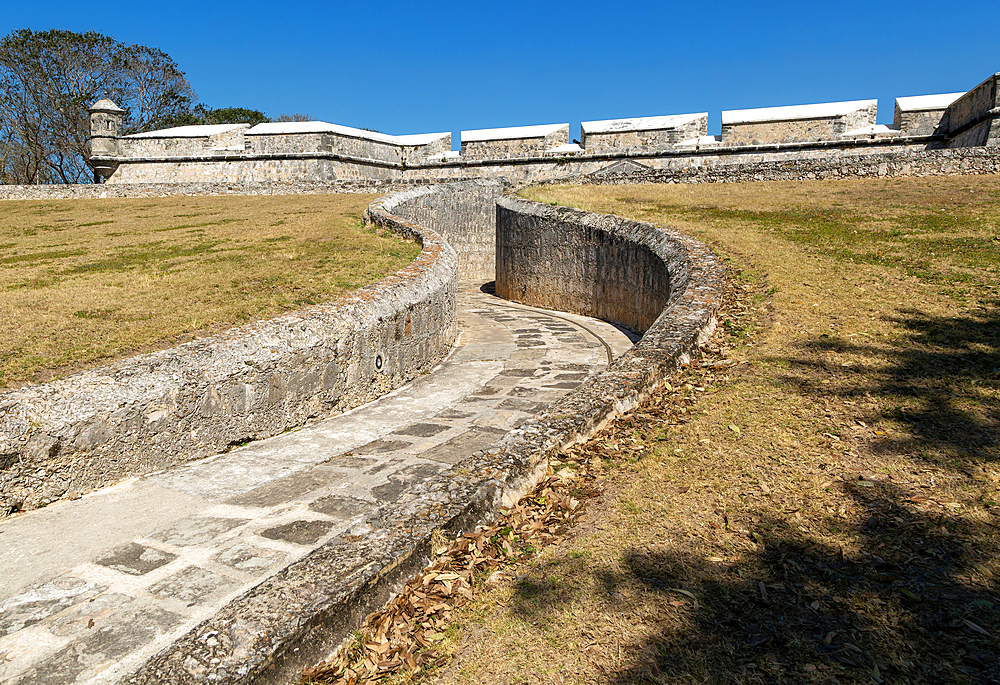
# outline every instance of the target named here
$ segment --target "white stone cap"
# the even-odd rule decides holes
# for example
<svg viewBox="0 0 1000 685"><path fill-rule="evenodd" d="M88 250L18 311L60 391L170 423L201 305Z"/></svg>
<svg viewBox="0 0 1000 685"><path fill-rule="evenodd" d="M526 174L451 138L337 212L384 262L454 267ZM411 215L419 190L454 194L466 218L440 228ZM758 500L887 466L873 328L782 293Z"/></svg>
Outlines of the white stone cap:
<svg viewBox="0 0 1000 685"><path fill-rule="evenodd" d="M950 93L948 94L942 94L904 97L896 98L895 102L896 106L902 111L930 111L934 110L945 109L966 93Z"/></svg>
<svg viewBox="0 0 1000 685"><path fill-rule="evenodd" d="M409 146L420 146L429 144L445 138L450 138L451 132L445 132L441 133L412 134L393 136L398 144Z"/></svg>
<svg viewBox="0 0 1000 685"><path fill-rule="evenodd" d="M556 132L563 128L568 128L569 123L557 124L526 126L465 131L461 131L461 141L466 142L495 140L533 138L540 138Z"/></svg>
<svg viewBox="0 0 1000 685"><path fill-rule="evenodd" d="M165 129L134 134L125 137L127 138L183 138L208 137L241 128L251 128L248 123L238 124L194 125L169 128Z"/></svg>
<svg viewBox="0 0 1000 685"><path fill-rule="evenodd" d="M420 134L397 136L319 121L307 122L269 122L256 125L247 132L248 135L288 135L314 133L336 133L348 136L366 139L393 144L414 146L425 145L450 135L450 133L442 133Z"/></svg>
<svg viewBox="0 0 1000 685"><path fill-rule="evenodd" d="M881 124L877 124L844 132L841 137L852 137L878 135L900 135L900 129L894 126Z"/></svg>
<svg viewBox="0 0 1000 685"><path fill-rule="evenodd" d="M585 152L584 148L575 143L568 143L545 150L545 154L561 154Z"/></svg>
<svg viewBox="0 0 1000 685"><path fill-rule="evenodd" d="M461 157L461 151L454 151L450 150L445 152L443 156L448 159L457 159Z"/></svg>
<svg viewBox="0 0 1000 685"><path fill-rule="evenodd" d="M712 145L717 145L722 143L722 135L708 135L699 137L683 140L676 143L676 147L688 147Z"/></svg>
<svg viewBox="0 0 1000 685"><path fill-rule="evenodd" d="M674 128L697 120L701 118L707 118L708 112L648 117L582 122L580 126L585 133L603 133L623 131L656 130Z"/></svg>
<svg viewBox="0 0 1000 685"><path fill-rule="evenodd" d="M877 99L852 101L749 109L722 111L722 125L730 124L806 119L827 118L841 116L877 105Z"/></svg>
<svg viewBox="0 0 1000 685"><path fill-rule="evenodd" d="M353 137L363 138L382 142L395 143L394 136L376 132L319 121L310 121L306 122L270 122L258 124L250 129L246 134L251 135L270 135L320 133L337 133Z"/></svg>

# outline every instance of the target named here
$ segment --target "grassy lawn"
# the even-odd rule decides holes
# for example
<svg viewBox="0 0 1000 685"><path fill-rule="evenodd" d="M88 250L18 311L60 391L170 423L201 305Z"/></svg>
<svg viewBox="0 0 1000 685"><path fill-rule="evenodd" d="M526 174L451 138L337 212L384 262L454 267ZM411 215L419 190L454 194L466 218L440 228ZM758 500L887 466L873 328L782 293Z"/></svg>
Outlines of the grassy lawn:
<svg viewBox="0 0 1000 685"><path fill-rule="evenodd" d="M393 682L460 683L996 683L1000 672L1000 176L786 183L531 188L533 199L644 219L677 227L709 243L726 262L730 275L719 327L702 360L684 370L667 388L589 443L561 456L548 483L495 527L444 552L392 620L375 618L372 631L359 634L346 665L362 678L383 664L398 670ZM346 675L339 662L324 682Z"/></svg>
<svg viewBox="0 0 1000 685"><path fill-rule="evenodd" d="M6 201L0 205L0 389L45 381L88 366L168 346L305 305L329 301L341 293L368 284L410 263L420 247L393 235L379 235L363 227L360 216L374 196L351 194L242 197L200 197L63 201Z"/></svg>

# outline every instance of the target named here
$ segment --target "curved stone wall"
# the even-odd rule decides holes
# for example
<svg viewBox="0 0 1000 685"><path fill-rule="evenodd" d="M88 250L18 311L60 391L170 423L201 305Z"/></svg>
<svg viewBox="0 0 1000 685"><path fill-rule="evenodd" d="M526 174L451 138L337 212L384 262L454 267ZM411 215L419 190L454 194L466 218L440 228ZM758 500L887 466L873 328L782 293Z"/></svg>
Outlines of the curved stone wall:
<svg viewBox="0 0 1000 685"><path fill-rule="evenodd" d="M495 272L496 219L495 200L504 194L512 185L504 179L483 179L444 184L410 190L394 194L380 201L380 206L401 216L439 233L455 250L459 259L458 274L459 280L472 279L493 280Z"/></svg>
<svg viewBox="0 0 1000 685"><path fill-rule="evenodd" d="M233 329L223 334L79 373L60 380L0 394L0 510L29 509L168 466L222 451L234 444L275 435L315 418L343 411L372 400L431 369L449 351L456 335L456 255L438 234L385 212L373 212L369 220L419 240L423 248L412 264L393 275L331 303L305 308L278 318Z"/></svg>
<svg viewBox="0 0 1000 685"><path fill-rule="evenodd" d="M532 224L592 236L597 244L612 244L621 256L632 252L652 270L671 278L663 309L653 312L662 293L647 292L641 299L647 303L643 317L654 319L639 342L598 375L589 379L547 410L520 425L487 450L476 453L385 506L354 527L365 535L345 534L334 539L240 597L150 661L126 681L130 685L151 685L164 682L189 683L209 679L221 685L269 685L290 682L349 638L366 615L381 608L407 579L428 565L437 540L459 536L496 517L497 508L514 504L545 476L552 453L590 437L608 421L634 407L697 352L698 345L711 333L724 286L724 268L704 244L670 230L626 220L508 198L500 200L504 211L498 212L499 233L531 229ZM456 190L439 186L382 198L368 210L373 220L382 221L389 207L403 215L424 202L437 205L437 220L449 222L452 235L461 234L464 209L449 217L447 198ZM566 252L561 265L538 263L530 268L542 275L564 267L584 272L606 256L599 249ZM663 280L645 280L642 272L623 269L616 284L626 295L661 288ZM207 659L203 636L214 631L226 636L237 621L243 627L240 640L221 640ZM497 203L490 195L476 196L470 187L465 203L483 202L482 212L493 210ZM206 669L193 677L187 663Z"/></svg>

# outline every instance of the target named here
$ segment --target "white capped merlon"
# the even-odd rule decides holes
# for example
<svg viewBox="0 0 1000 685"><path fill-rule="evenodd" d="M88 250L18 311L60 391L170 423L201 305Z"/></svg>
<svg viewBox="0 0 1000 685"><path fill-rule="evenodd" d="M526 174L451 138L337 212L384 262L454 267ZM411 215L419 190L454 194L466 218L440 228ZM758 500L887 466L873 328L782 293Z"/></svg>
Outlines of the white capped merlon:
<svg viewBox="0 0 1000 685"><path fill-rule="evenodd" d="M140 133L127 136L125 138L182 138L209 137L241 128L250 129L250 124L229 124L195 125L176 127L159 130Z"/></svg>
<svg viewBox="0 0 1000 685"><path fill-rule="evenodd" d="M468 142L530 138L541 138L557 132L564 128L568 128L569 123L558 124L540 125L474 130L461 132L461 142Z"/></svg>
<svg viewBox="0 0 1000 685"><path fill-rule="evenodd" d="M450 133L417 134L397 136L319 121L310 121L306 122L269 122L256 125L247 132L248 135L287 135L317 133L335 133L346 136L366 139L393 144L413 146L425 145L450 135Z"/></svg>
<svg viewBox="0 0 1000 685"><path fill-rule="evenodd" d="M933 111L947 108L966 93L948 93L931 95L902 97L896 98L895 103L896 107L902 111Z"/></svg>
<svg viewBox="0 0 1000 685"><path fill-rule="evenodd" d="M722 125L745 123L810 119L833 118L847 115L877 105L877 99L800 105L722 111Z"/></svg>
<svg viewBox="0 0 1000 685"><path fill-rule="evenodd" d="M629 131L643 131L676 128L708 116L708 112L700 113L660 116L581 122L581 129L586 133L603 133Z"/></svg>

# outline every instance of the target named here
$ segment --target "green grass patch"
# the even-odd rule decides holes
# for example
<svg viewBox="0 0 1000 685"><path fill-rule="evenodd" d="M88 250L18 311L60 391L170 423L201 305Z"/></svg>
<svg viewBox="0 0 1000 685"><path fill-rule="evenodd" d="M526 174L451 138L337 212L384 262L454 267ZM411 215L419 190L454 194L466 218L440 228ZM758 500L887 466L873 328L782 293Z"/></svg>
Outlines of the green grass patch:
<svg viewBox="0 0 1000 685"><path fill-rule="evenodd" d="M0 223L0 323L0 389L43 381L98 363L172 345L255 319L269 318L298 307L333 300L345 291L366 285L409 264L420 250L414 242L363 227L361 213L374 196L353 194L320 196L224 197L4 202ZM38 216L47 216L48 225L38 225Z"/></svg>

